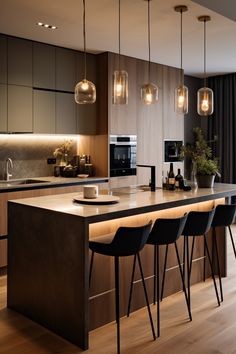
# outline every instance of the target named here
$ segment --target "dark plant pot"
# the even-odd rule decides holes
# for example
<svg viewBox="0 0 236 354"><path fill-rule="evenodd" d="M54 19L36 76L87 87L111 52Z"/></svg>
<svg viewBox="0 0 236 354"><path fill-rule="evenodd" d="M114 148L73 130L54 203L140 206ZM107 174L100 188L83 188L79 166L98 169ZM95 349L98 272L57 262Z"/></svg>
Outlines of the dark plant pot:
<svg viewBox="0 0 236 354"><path fill-rule="evenodd" d="M198 187L199 188L213 188L214 183L215 175L196 175L196 179Z"/></svg>

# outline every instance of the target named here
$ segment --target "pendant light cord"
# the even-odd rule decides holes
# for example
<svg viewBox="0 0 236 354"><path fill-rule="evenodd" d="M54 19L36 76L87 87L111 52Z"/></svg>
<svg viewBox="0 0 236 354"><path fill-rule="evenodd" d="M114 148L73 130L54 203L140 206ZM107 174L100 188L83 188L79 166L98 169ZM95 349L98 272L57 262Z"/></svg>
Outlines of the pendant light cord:
<svg viewBox="0 0 236 354"><path fill-rule="evenodd" d="M148 82L150 82L150 59L151 55L150 50L150 0L148 0L148 49L149 55L148 70Z"/></svg>
<svg viewBox="0 0 236 354"><path fill-rule="evenodd" d="M183 67L183 58L182 60L183 56L182 54L183 48L183 19L182 17L183 11L181 8L180 12L181 16L180 21L180 45L181 59L180 57L181 65L181 85L183 86L184 83L182 71Z"/></svg>
<svg viewBox="0 0 236 354"><path fill-rule="evenodd" d="M118 30L119 34L118 35L119 51L118 63L119 67L119 72L120 70L120 48L121 50L120 46L121 48L120 43L120 36L121 38L120 33L121 28L120 21L121 23L120 18L120 0L119 0L119 4L118 19Z"/></svg>
<svg viewBox="0 0 236 354"><path fill-rule="evenodd" d="M87 65L86 58L87 60L86 55L86 35L85 24L86 20L85 5L85 0L83 0L83 32L84 48L84 77L86 80L87 74Z"/></svg>
<svg viewBox="0 0 236 354"><path fill-rule="evenodd" d="M206 88L206 20L204 20L204 85Z"/></svg>

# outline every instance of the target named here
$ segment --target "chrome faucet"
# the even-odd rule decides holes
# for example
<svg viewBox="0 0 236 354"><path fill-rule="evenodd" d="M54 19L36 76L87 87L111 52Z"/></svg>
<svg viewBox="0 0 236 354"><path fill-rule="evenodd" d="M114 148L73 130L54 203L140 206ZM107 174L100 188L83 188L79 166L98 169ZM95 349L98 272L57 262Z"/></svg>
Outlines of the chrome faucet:
<svg viewBox="0 0 236 354"><path fill-rule="evenodd" d="M11 176L12 178L13 163L11 158L7 158L5 162L5 177L4 179L8 181L10 178ZM9 165L11 169L11 174L9 171Z"/></svg>
<svg viewBox="0 0 236 354"><path fill-rule="evenodd" d="M138 164L135 166L140 167L147 167L151 168L151 182L149 184L150 188L151 186L151 191L155 191L156 189L156 181L155 170L155 166L153 165L148 165Z"/></svg>

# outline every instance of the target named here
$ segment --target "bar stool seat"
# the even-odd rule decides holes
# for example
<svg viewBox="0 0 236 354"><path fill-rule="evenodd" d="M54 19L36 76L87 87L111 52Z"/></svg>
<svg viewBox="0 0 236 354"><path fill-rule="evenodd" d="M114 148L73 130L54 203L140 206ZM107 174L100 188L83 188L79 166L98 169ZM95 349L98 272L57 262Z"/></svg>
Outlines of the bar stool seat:
<svg viewBox="0 0 236 354"><path fill-rule="evenodd" d="M156 295L157 293L157 330L158 338L160 335L160 312L159 279L159 246L165 245L168 253L168 247L170 244L174 244L180 273L183 288L189 316L190 320L192 320L191 312L188 303L187 293L185 288L185 284L182 271L179 254L176 242L182 233L187 219L187 213L183 216L178 218L166 219L161 218L156 220L146 243L154 246L154 294L153 296L155 304ZM135 263L136 259L134 259L133 269L131 283L129 302L127 314L129 317L131 302L133 285L134 279ZM166 265L166 258L165 263Z"/></svg>
<svg viewBox="0 0 236 354"><path fill-rule="evenodd" d="M211 225L213 229L213 253L212 258L214 254L214 250L215 250L217 263L218 272L220 288L221 297L221 301L223 301L223 291L221 278L221 274L219 261L219 257L217 241L216 234L216 227L228 227L230 235L232 245L235 257L236 259L236 250L232 234L231 227L230 227L233 223L235 218L236 212L236 204L226 204L222 205L217 205L212 223Z"/></svg>
<svg viewBox="0 0 236 354"><path fill-rule="evenodd" d="M150 222L144 226L136 227L119 227L114 236L110 234L105 236L100 237L97 239L89 242L89 247L92 252L91 259L89 277L89 283L91 283L91 279L94 256L94 253L97 253L108 256L113 256L115 263L115 290L116 312L117 334L117 353L120 354L120 315L119 292L119 257L134 256L138 258L138 260L147 307L154 341L156 338L155 332L146 289L143 273L141 261L139 253L143 248L148 238L151 228L152 223Z"/></svg>

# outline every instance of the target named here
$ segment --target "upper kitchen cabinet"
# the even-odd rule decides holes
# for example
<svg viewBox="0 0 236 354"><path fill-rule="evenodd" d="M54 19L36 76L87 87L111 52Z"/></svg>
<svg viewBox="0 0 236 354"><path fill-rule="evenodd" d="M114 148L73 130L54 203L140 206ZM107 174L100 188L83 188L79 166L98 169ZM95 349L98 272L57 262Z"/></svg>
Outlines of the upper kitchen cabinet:
<svg viewBox="0 0 236 354"><path fill-rule="evenodd" d="M56 131L54 131L58 134L76 134L77 130L76 115L76 104L74 98L74 94L57 92L56 95Z"/></svg>
<svg viewBox="0 0 236 354"><path fill-rule="evenodd" d="M0 132L6 132L7 130L7 85L3 84L0 84Z"/></svg>
<svg viewBox="0 0 236 354"><path fill-rule="evenodd" d="M8 132L33 132L32 119L32 88L28 87L13 85L8 85Z"/></svg>
<svg viewBox="0 0 236 354"><path fill-rule="evenodd" d="M128 104L116 105L112 103L113 72L116 70L119 70L119 55L112 53L108 53L108 106L109 128L110 134L137 134L137 97L138 93L137 84L137 61L136 59L124 56L120 56L120 69L125 70L128 74Z"/></svg>
<svg viewBox="0 0 236 354"><path fill-rule="evenodd" d="M50 45L34 42L33 43L33 86L37 88L55 89L55 81L56 83L55 74L55 57L56 51L55 47Z"/></svg>
<svg viewBox="0 0 236 354"><path fill-rule="evenodd" d="M181 79L182 74L180 69L175 68L167 66L163 66L163 109L164 139L177 140L183 140L184 134L184 115L177 114L174 108L175 92L175 88L180 85Z"/></svg>
<svg viewBox="0 0 236 354"><path fill-rule="evenodd" d="M73 92L76 84L76 52L72 50L56 47L56 88L57 90Z"/></svg>
<svg viewBox="0 0 236 354"><path fill-rule="evenodd" d="M7 37L3 35L0 35L0 72L0 83L6 84L7 82Z"/></svg>
<svg viewBox="0 0 236 354"><path fill-rule="evenodd" d="M20 85L32 87L32 42L28 40L21 39L12 37L8 37L8 84Z"/></svg>
<svg viewBox="0 0 236 354"><path fill-rule="evenodd" d="M91 54L86 54L87 70L87 80L91 81L95 84L97 97L95 104L76 104L77 126L77 133L85 135L93 135L103 133L103 129L101 128L102 120L102 115L100 121L97 113L99 98L99 96L105 94L100 92L100 88L98 88L97 71L97 67L96 56ZM76 83L77 83L84 79L84 53L77 53L77 66Z"/></svg>
<svg viewBox="0 0 236 354"><path fill-rule="evenodd" d="M34 133L45 134L54 134L55 132L56 123L55 108L55 92L48 91L42 90L34 90L33 95L34 108L33 117L33 124L34 130L33 128Z"/></svg>

